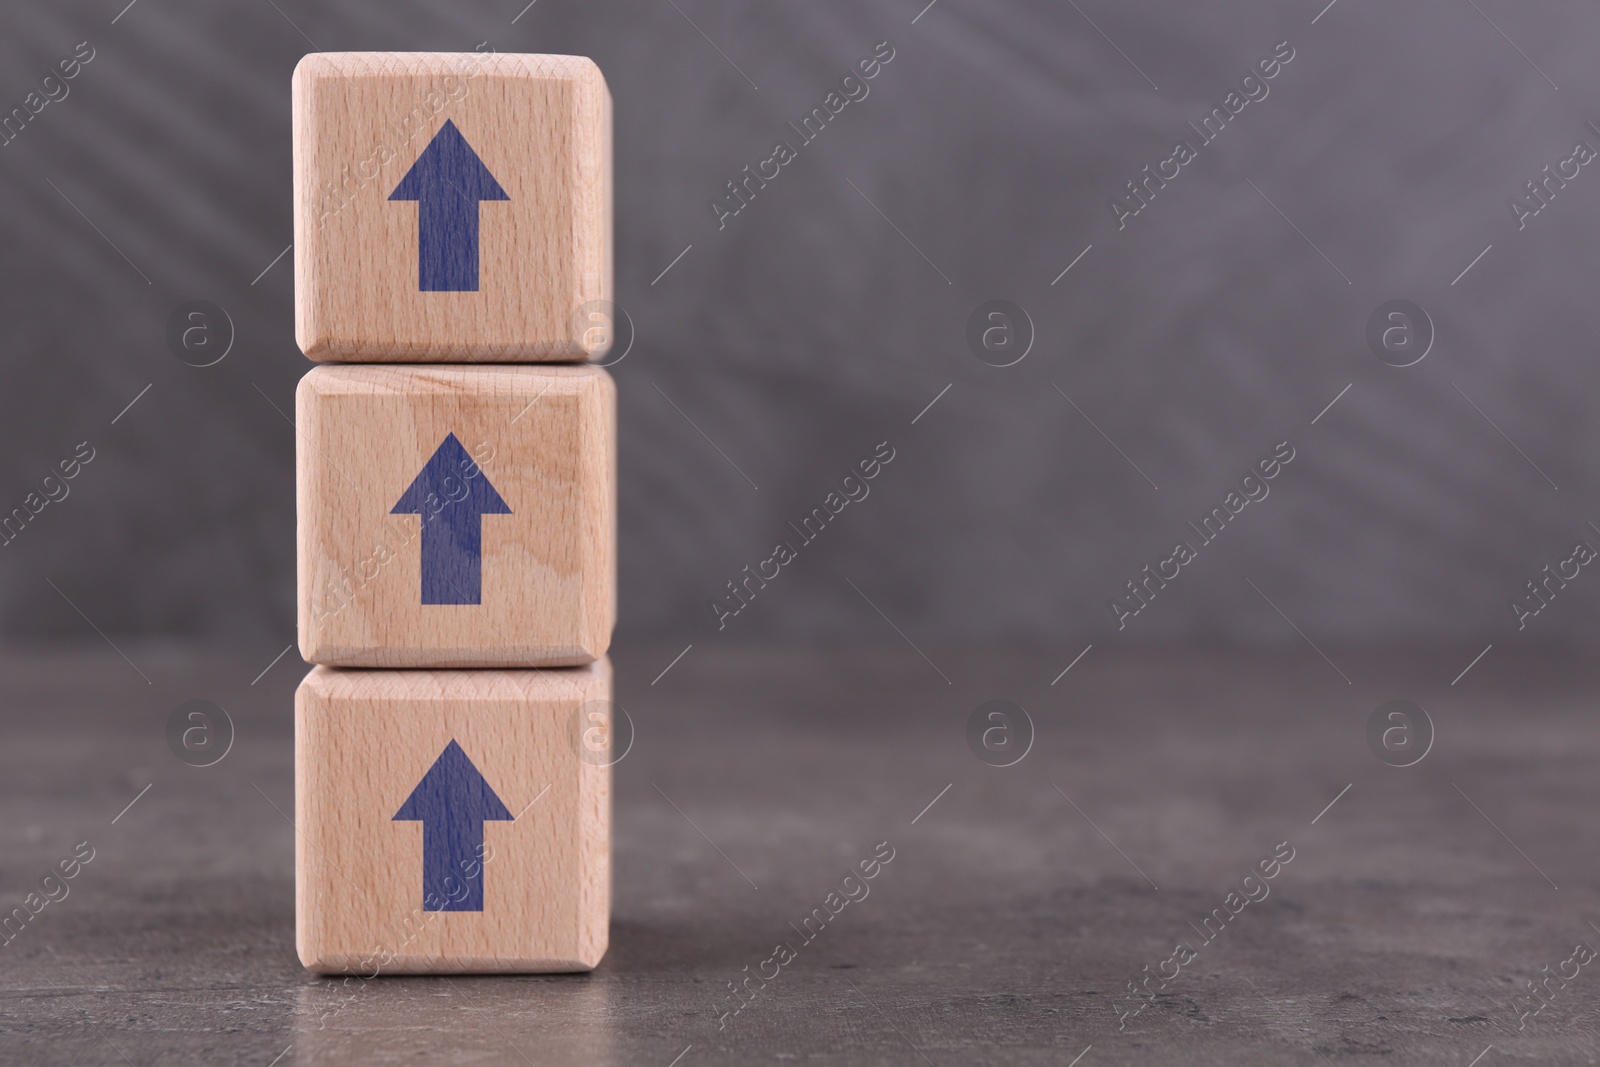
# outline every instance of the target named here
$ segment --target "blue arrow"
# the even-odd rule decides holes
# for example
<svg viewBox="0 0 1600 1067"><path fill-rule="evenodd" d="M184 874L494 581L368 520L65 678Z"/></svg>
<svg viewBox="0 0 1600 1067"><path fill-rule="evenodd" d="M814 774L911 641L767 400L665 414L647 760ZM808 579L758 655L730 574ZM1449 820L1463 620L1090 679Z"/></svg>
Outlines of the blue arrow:
<svg viewBox="0 0 1600 1067"><path fill-rule="evenodd" d="M423 903L426 911L483 911L483 825L485 821L510 821L514 818L457 742L453 738L391 820L423 822Z"/></svg>
<svg viewBox="0 0 1600 1067"><path fill-rule="evenodd" d="M453 433L449 433L392 509L390 514L416 514L421 516L421 604L481 604L481 516L485 514L511 514L511 510Z"/></svg>
<svg viewBox="0 0 1600 1067"><path fill-rule="evenodd" d="M479 291L479 201L507 201L509 197L451 121L447 120L388 198L392 201L418 201L418 271L420 291Z"/></svg>

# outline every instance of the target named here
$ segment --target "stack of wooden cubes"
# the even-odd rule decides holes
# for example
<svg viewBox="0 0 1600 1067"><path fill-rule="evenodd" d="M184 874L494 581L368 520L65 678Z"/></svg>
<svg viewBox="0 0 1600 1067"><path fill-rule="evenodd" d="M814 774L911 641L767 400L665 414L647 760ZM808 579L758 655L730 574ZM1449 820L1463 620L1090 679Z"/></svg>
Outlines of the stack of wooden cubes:
<svg viewBox="0 0 1600 1067"><path fill-rule="evenodd" d="M615 388L597 361L611 344L611 99L601 72L585 57L476 53L322 53L305 57L293 75L297 342L318 365L300 383L296 397L299 647L313 667L296 698L297 947L304 966L322 973L416 973L590 970L607 948L611 877L611 666L606 656L615 618Z"/></svg>

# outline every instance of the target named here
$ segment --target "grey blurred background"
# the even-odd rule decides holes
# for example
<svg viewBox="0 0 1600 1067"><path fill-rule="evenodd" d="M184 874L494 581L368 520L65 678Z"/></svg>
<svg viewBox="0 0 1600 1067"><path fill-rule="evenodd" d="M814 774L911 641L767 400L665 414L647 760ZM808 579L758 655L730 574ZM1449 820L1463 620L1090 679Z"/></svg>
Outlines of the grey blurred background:
<svg viewBox="0 0 1600 1067"><path fill-rule="evenodd" d="M1512 599L1599 538L1593 344L1600 163L1571 162L1577 141L1600 150L1600 9L1576 2L1013 0L648 0L100 0L0 8L0 126L62 59L93 50L65 95L0 138L0 639L1 912L84 838L105 855L1 955L0 1060L33 1063L730 1063L1355 1063L1595 1063L1600 1010L1583 985L1524 1030L1514 995L1591 936L1600 852L1582 846L1594 813L1600 579L1586 565L1520 630ZM621 590L617 692L640 741L616 775L614 946L590 977L378 981L358 1000L302 971L292 949L294 594L293 388L309 367L292 336L290 70L309 50L473 49L585 53L599 61L616 99L617 289L638 336L620 364ZM712 997L885 837L904 851L876 893L726 1033ZM1122 1033L1121 994L1279 840L1303 851L1278 891ZM1123 629L1108 606L1285 441L1295 459ZM709 204L885 41L893 54L868 87L721 229ZM884 441L895 459L723 630L712 604ZM168 317L194 299L221 305L237 334L226 359L196 368L169 350ZM1396 299L1421 305L1436 335L1420 363L1368 344L1373 312ZM1035 338L1019 363L968 344L973 310L995 299L1024 308ZM180 702L205 697L238 745L219 772L192 764ZM1198 153L1120 228L1109 202L1182 139ZM1000 770L981 713L997 695L1018 702L1031 756ZM67 486L11 539L3 524L57 465L94 450ZM1383 710L1402 693L1420 704L1397 762ZM1265 56L1294 55L1243 107L1240 82ZM1236 90L1238 112L1210 144L1194 128ZM1566 165L1537 202L1526 185Z"/></svg>
<svg viewBox="0 0 1600 1067"><path fill-rule="evenodd" d="M1521 230L1507 202L1584 140L1600 148L1593 6L1460 0L1159 3L927 0L805 3L348 0L110 1L7 6L0 16L0 113L8 113L85 40L95 58L0 151L6 241L0 243L0 513L17 506L85 440L95 459L0 552L0 625L6 639L228 643L268 654L293 637L293 386L308 368L291 335L290 162L290 70L311 49L581 52L598 60L615 95L617 287L638 339L614 372L621 390L621 637L680 643L897 641L888 621L916 642L1060 648L1064 662L1087 642L1298 645L1292 623L1320 644L1573 643L1596 637L1595 579L1579 578L1520 632L1510 600L1595 531L1593 289L1600 173L1586 166ZM1121 633L1107 603L1283 440L1296 460ZM897 457L835 523L720 633L712 602L883 440ZM895 51L869 89L721 230L708 204L885 40ZM1284 40L1295 58L1120 231L1107 200L1157 162ZM168 314L191 298L217 302L237 328L233 351L215 367L185 366L164 340ZM1426 308L1438 334L1425 360L1400 369L1376 359L1363 334L1374 308L1399 297ZM1025 308L1037 337L1020 364L986 366L964 339L974 307L1000 297Z"/></svg>

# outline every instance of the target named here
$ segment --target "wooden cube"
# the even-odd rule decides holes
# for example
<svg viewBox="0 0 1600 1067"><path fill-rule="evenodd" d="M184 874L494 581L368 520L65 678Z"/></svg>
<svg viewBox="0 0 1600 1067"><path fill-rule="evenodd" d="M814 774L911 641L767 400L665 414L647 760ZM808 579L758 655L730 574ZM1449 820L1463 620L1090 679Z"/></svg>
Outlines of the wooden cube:
<svg viewBox="0 0 1600 1067"><path fill-rule="evenodd" d="M406 668L563 666L587 664L605 654L615 614L615 388L607 372L592 366L367 366L317 366L301 380L297 393L299 642L305 660L325 665Z"/></svg>
<svg viewBox="0 0 1600 1067"><path fill-rule="evenodd" d="M610 901L611 769L604 728L610 716L611 664L604 659L587 667L539 671L384 671L314 668L296 693L296 829L297 947L302 964L318 973L550 972L592 970L607 948Z"/></svg>
<svg viewBox="0 0 1600 1067"><path fill-rule="evenodd" d="M612 285L611 100L603 76L592 61L581 56L468 53L315 53L302 58L293 75L294 233L297 339L306 356L321 361L414 362L535 362L597 359L608 345Z"/></svg>

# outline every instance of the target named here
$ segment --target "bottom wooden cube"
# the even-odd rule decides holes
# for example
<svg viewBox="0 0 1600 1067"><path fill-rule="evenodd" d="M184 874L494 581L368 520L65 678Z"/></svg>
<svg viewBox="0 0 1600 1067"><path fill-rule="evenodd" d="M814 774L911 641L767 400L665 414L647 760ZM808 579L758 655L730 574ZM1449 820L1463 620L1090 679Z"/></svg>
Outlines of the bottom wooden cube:
<svg viewBox="0 0 1600 1067"><path fill-rule="evenodd" d="M542 670L366 670L317 667L302 682L296 694L297 947L302 964L319 973L454 973L583 971L594 968L607 948L610 905L611 772L606 729L610 721L611 669L608 658L585 667Z"/></svg>

